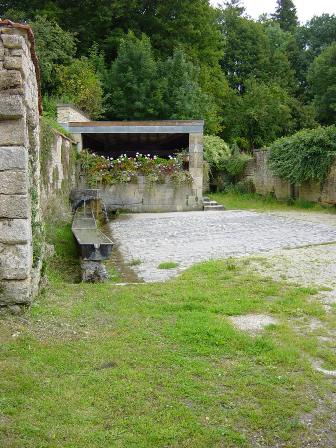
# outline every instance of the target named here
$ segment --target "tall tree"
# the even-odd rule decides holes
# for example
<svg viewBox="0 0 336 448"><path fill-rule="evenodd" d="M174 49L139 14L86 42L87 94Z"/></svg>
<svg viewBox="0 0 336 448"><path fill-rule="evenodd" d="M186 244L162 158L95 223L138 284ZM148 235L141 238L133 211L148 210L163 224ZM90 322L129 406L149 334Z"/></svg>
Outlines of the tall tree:
<svg viewBox="0 0 336 448"><path fill-rule="evenodd" d="M231 87L243 93L245 81L250 77L254 77L258 79L267 79L268 75L264 71L269 69L269 62L270 50L268 40L262 25L240 15L239 11L233 7L229 7L222 12L221 20L221 24L224 40L224 51L222 61L222 68L228 80Z"/></svg>
<svg viewBox="0 0 336 448"><path fill-rule="evenodd" d="M198 82L199 75L198 71L191 61L188 60L182 49L177 49L172 56L161 63L158 75L160 81L161 99L159 111L159 117L165 119L204 119L206 122L206 131L213 133L219 130L219 120L214 99L210 95L203 92Z"/></svg>
<svg viewBox="0 0 336 448"><path fill-rule="evenodd" d="M159 98L155 98L158 91L157 86L157 63L154 57L150 41L148 37L143 34L140 40L136 38L132 32L127 37L122 40L117 57L112 65L107 88L106 114L110 118L126 120L127 119L140 119L156 117Z"/></svg>
<svg viewBox="0 0 336 448"><path fill-rule="evenodd" d="M277 7L275 12L272 17L279 23L281 28L285 31L291 32L297 27L298 23L297 11L295 6L292 0L277 0Z"/></svg>
<svg viewBox="0 0 336 448"><path fill-rule="evenodd" d="M293 69L295 73L298 88L297 92L306 102L310 100L307 81L308 69L316 57L320 55L322 51L335 42L336 38L336 15L323 14L320 16L315 16L303 26L297 28L288 46L287 51Z"/></svg>
<svg viewBox="0 0 336 448"><path fill-rule="evenodd" d="M76 39L72 32L65 31L53 20L49 20L42 16L38 16L35 21L31 23L34 32L36 44L36 49L39 60L41 71L41 75L42 87L44 94L53 94L56 86L56 70L59 65L68 65L72 63L76 53Z"/></svg>
<svg viewBox="0 0 336 448"><path fill-rule="evenodd" d="M336 43L335 43L324 50L314 61L310 68L308 78L309 86L314 98L313 102L316 109L318 119L323 124L334 124L336 121Z"/></svg>

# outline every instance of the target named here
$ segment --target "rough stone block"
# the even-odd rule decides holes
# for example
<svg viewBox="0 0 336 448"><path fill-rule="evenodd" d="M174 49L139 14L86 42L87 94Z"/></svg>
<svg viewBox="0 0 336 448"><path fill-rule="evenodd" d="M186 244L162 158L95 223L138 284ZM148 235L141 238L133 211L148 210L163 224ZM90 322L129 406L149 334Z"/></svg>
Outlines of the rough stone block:
<svg viewBox="0 0 336 448"><path fill-rule="evenodd" d="M4 65L5 68L9 70L21 70L23 66L23 60L22 56L5 56Z"/></svg>
<svg viewBox="0 0 336 448"><path fill-rule="evenodd" d="M24 280L16 280L6 281L4 280L0 281L1 290L0 299L0 305L20 304L27 303L27 304L31 302L30 298L31 294L30 283L30 279Z"/></svg>
<svg viewBox="0 0 336 448"><path fill-rule="evenodd" d="M5 50L4 52L4 48L1 44L0 46L0 60L1 62L4 58Z"/></svg>
<svg viewBox="0 0 336 448"><path fill-rule="evenodd" d="M24 146L26 142L25 127L23 120L11 120L9 121L0 121L0 146ZM1 96L0 99L1 102Z"/></svg>
<svg viewBox="0 0 336 448"><path fill-rule="evenodd" d="M31 228L28 219L0 219L0 243L15 244L21 244L26 243L31 241Z"/></svg>
<svg viewBox="0 0 336 448"><path fill-rule="evenodd" d="M19 118L24 116L24 107L22 101L22 97L19 95L10 95L1 95L0 100L0 120L12 119Z"/></svg>
<svg viewBox="0 0 336 448"><path fill-rule="evenodd" d="M203 156L202 152L197 152L195 153L190 153L190 168L202 168L203 166Z"/></svg>
<svg viewBox="0 0 336 448"><path fill-rule="evenodd" d="M22 77L20 72L19 71L9 70L11 71L5 70L1 70L0 73L0 90L12 89L21 88L22 86Z"/></svg>
<svg viewBox="0 0 336 448"><path fill-rule="evenodd" d="M191 145L196 144L203 144L203 134L201 133L193 133L189 134L189 144Z"/></svg>
<svg viewBox="0 0 336 448"><path fill-rule="evenodd" d="M22 56L24 53L25 52L21 49L13 49L10 51L10 55L13 56Z"/></svg>
<svg viewBox="0 0 336 448"><path fill-rule="evenodd" d="M2 34L2 36L1 36L4 47L8 48L12 48L19 49L23 48L25 44L25 40L22 36L16 35L10 35Z"/></svg>
<svg viewBox="0 0 336 448"><path fill-rule="evenodd" d="M0 244L0 278L7 280L23 280L28 278L32 261L31 246L26 244L16 245Z"/></svg>
<svg viewBox="0 0 336 448"><path fill-rule="evenodd" d="M24 147L11 147L0 147L0 171L6 170L19 169L28 169L28 150Z"/></svg>
<svg viewBox="0 0 336 448"><path fill-rule="evenodd" d="M28 197L23 195L4 195L0 194L0 218L20 219L29 218L29 206Z"/></svg>
<svg viewBox="0 0 336 448"><path fill-rule="evenodd" d="M28 194L28 182L27 175L26 171L20 170L8 170L4 171L0 171L0 194L12 195L13 194Z"/></svg>

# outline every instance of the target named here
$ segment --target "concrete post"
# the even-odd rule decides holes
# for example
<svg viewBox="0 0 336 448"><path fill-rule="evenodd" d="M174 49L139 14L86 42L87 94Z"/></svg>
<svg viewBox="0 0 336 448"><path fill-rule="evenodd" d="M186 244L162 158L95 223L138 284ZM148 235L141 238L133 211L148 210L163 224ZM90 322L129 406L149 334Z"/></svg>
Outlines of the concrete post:
<svg viewBox="0 0 336 448"><path fill-rule="evenodd" d="M189 171L193 178L194 182L195 196L201 204L203 192L203 133L190 133L189 136Z"/></svg>

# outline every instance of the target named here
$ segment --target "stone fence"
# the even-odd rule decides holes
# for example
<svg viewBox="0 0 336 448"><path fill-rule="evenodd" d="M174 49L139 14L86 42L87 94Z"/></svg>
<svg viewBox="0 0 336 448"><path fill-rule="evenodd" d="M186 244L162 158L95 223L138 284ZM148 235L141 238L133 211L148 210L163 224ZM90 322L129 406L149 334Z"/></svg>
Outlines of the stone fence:
<svg viewBox="0 0 336 448"><path fill-rule="evenodd" d="M71 141L65 137L53 132L47 157L41 153L40 142L40 111L39 70L34 48L34 40L30 27L0 20L0 307L28 304L38 289L43 255L43 218L41 210L41 196L48 197L61 189L67 177L67 182L71 182L69 164ZM47 159L41 170L41 160L44 156ZM41 174L44 179L41 183Z"/></svg>
<svg viewBox="0 0 336 448"><path fill-rule="evenodd" d="M324 184L307 182L293 185L288 181L283 180L273 174L268 164L269 151L266 149L259 149L254 152L254 158L248 164L245 173L245 179L250 179L253 183L257 193L264 195L273 194L279 199L285 199L290 198L301 199L314 202L319 202L329 204L336 204L336 164L332 166L328 176Z"/></svg>

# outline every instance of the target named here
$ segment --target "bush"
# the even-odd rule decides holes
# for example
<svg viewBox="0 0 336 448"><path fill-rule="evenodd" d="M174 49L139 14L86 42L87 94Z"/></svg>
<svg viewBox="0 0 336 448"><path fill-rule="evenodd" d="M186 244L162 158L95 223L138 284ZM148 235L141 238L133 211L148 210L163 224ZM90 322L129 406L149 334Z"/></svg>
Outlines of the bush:
<svg viewBox="0 0 336 448"><path fill-rule="evenodd" d="M211 169L223 170L225 163L229 158L231 153L229 145L223 140L219 136L215 136L206 135L204 138L204 158L209 164Z"/></svg>
<svg viewBox="0 0 336 448"><path fill-rule="evenodd" d="M336 157L336 126L322 127L311 130L303 130L289 137L278 139L270 146L270 156L269 161L270 167L276 175L293 183L301 183L307 181L324 182Z"/></svg>
<svg viewBox="0 0 336 448"><path fill-rule="evenodd" d="M82 57L81 59L77 59L67 66L57 66L58 87L57 94L58 96L75 104L85 112L89 113L92 118L98 118L101 116L103 109L103 92L99 77L95 72L95 70L89 59Z"/></svg>
<svg viewBox="0 0 336 448"><path fill-rule="evenodd" d="M228 178L229 182L236 182L244 172L247 163L251 158L251 156L240 151L239 147L235 144L230 148L220 137L214 136L204 136L204 157L210 166L210 171L213 177L217 177L217 182L222 174Z"/></svg>

